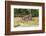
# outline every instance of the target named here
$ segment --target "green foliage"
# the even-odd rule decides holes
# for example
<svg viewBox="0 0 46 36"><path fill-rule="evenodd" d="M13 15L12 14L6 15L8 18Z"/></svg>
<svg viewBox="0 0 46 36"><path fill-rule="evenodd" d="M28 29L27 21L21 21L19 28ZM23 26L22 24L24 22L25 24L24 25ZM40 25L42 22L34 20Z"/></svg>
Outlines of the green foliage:
<svg viewBox="0 0 46 36"><path fill-rule="evenodd" d="M23 16L31 14L29 13L32 11L28 12L30 11L27 9L14 9L14 16Z"/></svg>
<svg viewBox="0 0 46 36"><path fill-rule="evenodd" d="M39 13L38 9L24 9L18 8L20 9L14 8L14 16L16 17L17 16L22 17L26 15L32 14L32 17L37 17L38 15L38 11Z"/></svg>
<svg viewBox="0 0 46 36"><path fill-rule="evenodd" d="M31 9L31 10L32 17L38 17L39 15L39 10L37 9Z"/></svg>

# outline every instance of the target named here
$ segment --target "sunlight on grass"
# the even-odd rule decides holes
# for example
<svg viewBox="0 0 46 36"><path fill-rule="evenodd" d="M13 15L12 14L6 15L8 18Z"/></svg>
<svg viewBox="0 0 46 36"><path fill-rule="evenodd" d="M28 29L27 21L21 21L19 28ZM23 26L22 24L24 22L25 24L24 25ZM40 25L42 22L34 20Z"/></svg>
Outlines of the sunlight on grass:
<svg viewBox="0 0 46 36"><path fill-rule="evenodd" d="M26 27L27 26L28 27L33 26L37 26L39 22L38 21L38 17L33 17L31 21L25 21L21 20L23 21L19 20L21 21L16 21L18 18L16 19L17 18L13 18L15 19L14 21L14 25L15 27L19 26L23 26Z"/></svg>

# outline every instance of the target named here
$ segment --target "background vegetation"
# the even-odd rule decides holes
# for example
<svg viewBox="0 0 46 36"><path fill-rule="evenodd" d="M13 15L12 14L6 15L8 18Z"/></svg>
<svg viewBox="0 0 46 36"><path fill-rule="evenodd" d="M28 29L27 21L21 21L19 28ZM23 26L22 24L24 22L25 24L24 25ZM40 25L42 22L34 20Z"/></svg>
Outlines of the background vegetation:
<svg viewBox="0 0 46 36"><path fill-rule="evenodd" d="M18 8L20 9L15 8L14 11L14 15L15 17L18 16L22 17L26 15L32 14L32 17L37 17L39 15L38 10L39 9L24 9Z"/></svg>

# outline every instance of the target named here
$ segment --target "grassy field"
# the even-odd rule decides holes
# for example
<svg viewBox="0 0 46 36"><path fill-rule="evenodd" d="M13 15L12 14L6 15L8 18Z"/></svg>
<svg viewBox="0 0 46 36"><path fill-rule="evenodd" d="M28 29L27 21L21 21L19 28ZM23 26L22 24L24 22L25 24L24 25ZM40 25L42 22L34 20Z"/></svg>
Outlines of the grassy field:
<svg viewBox="0 0 46 36"><path fill-rule="evenodd" d="M28 26L26 27L34 26L38 26L39 21L38 18L39 17L32 17L32 20L30 21L25 21L21 19L23 18L19 17L14 17L14 27L23 26L21 27L25 27Z"/></svg>

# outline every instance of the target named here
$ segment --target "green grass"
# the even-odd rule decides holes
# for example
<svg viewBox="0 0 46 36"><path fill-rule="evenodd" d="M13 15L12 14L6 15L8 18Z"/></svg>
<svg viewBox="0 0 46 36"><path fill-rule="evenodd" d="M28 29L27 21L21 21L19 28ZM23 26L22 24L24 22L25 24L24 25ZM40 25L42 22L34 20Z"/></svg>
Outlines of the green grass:
<svg viewBox="0 0 46 36"><path fill-rule="evenodd" d="M38 22L38 17L33 17L31 21L26 21L20 20L16 21L18 18L18 16L16 20L16 18L14 18L14 27L21 26L27 27L26 26L28 27L33 26L37 26L39 21Z"/></svg>

